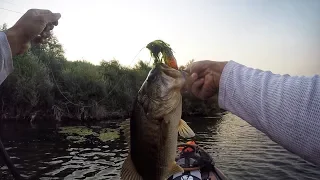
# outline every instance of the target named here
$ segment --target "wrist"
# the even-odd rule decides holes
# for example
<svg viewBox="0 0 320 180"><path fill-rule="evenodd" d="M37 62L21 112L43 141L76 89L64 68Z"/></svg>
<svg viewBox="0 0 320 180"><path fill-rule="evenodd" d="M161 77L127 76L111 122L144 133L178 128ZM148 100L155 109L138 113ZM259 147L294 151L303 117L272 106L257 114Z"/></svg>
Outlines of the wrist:
<svg viewBox="0 0 320 180"><path fill-rule="evenodd" d="M12 28L11 28L7 30L6 29L5 33L7 37L8 43L9 43L12 55L13 56L17 55L19 52L21 48L22 44L22 42L18 39L20 39L19 36L19 32L16 30Z"/></svg>
<svg viewBox="0 0 320 180"><path fill-rule="evenodd" d="M216 78L214 82L215 83L215 87L219 88L220 82L220 81L222 74L224 68L228 62L229 61L226 61L222 62L215 62L213 66L214 66L214 73Z"/></svg>

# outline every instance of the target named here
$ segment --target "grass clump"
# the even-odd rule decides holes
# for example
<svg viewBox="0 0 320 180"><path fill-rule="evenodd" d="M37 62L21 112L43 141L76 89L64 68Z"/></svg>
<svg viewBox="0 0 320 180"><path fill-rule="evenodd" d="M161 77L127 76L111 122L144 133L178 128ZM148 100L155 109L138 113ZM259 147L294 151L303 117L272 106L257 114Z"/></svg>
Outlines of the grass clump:
<svg viewBox="0 0 320 180"><path fill-rule="evenodd" d="M94 132L90 129L86 127L82 126L73 126L69 127L60 127L61 131L58 132L63 134L74 135L72 134L80 136L94 135Z"/></svg>
<svg viewBox="0 0 320 180"><path fill-rule="evenodd" d="M120 137L119 132L113 129L105 128L107 129L103 129L101 130L98 138L102 141L104 142L116 139Z"/></svg>

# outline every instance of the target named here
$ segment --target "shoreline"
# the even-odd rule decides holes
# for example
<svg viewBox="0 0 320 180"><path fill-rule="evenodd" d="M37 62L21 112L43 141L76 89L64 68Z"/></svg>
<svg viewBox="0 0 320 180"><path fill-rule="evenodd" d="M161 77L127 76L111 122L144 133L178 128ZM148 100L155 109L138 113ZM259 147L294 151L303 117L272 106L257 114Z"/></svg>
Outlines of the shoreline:
<svg viewBox="0 0 320 180"><path fill-rule="evenodd" d="M2 114L0 118L0 122L7 123L5 122L33 123L50 121L51 122L61 123L76 122L83 122L87 123L94 122L98 122L112 120L123 120L129 118L130 118L130 114L127 112L109 112L103 117L99 118L89 117L85 117L80 115L76 116L69 115L69 116L64 115L58 118L53 114L49 114L45 112L39 110L39 111L34 112L27 116L15 115L16 116L11 115L11 116L6 113ZM203 114L205 113L195 112L183 112L182 114L182 118L185 117L201 117L205 118L212 117L217 117L217 115L222 114L227 111L225 111L221 109L210 113L206 115Z"/></svg>

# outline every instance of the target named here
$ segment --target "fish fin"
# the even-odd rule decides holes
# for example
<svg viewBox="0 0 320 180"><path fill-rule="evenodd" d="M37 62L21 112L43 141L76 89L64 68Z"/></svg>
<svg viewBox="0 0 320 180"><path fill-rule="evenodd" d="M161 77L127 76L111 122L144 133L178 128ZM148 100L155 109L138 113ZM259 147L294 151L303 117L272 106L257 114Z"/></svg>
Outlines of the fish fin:
<svg viewBox="0 0 320 180"><path fill-rule="evenodd" d="M189 127L185 121L181 119L179 123L178 130L179 135L185 138L187 138L194 137L195 135L195 134L191 128Z"/></svg>
<svg viewBox="0 0 320 180"><path fill-rule="evenodd" d="M167 179L173 175L177 173L183 173L184 171L185 170L174 161L170 167L168 174L166 179Z"/></svg>
<svg viewBox="0 0 320 180"><path fill-rule="evenodd" d="M129 146L130 144L130 118L127 119L120 124L120 128L123 130L125 139Z"/></svg>
<svg viewBox="0 0 320 180"><path fill-rule="evenodd" d="M120 174L120 179L123 180L143 180L143 178L138 173L136 170L131 158L131 154L129 153L122 166Z"/></svg>

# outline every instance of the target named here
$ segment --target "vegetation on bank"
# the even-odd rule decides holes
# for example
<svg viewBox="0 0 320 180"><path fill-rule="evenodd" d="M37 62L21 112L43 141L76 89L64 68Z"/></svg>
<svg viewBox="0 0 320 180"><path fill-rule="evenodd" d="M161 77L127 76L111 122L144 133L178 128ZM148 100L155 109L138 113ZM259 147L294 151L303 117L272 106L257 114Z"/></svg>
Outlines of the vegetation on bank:
<svg viewBox="0 0 320 180"><path fill-rule="evenodd" d="M69 61L65 58L62 46L55 37L51 37L47 43L38 46L34 46L26 53L20 56L14 57L14 71L5 81L0 88L0 113L2 119L14 118L19 119L37 119L54 118L59 121L63 119L71 119L100 120L110 118L124 118L129 117L134 99L140 87L152 66L142 61L138 61L133 68L126 67L120 64L117 60L103 61L98 65L94 65L86 61ZM183 104L183 115L212 115L219 111L216 96L206 102L200 101L189 95L184 95Z"/></svg>
<svg viewBox="0 0 320 180"><path fill-rule="evenodd" d="M66 140L70 141L74 143L82 143L93 138L99 139L99 140L103 142L115 140L115 139L120 138L119 132L117 130L108 128L94 127L99 129L94 130L85 126L68 126L66 127L60 127L60 129L59 133L65 136Z"/></svg>

